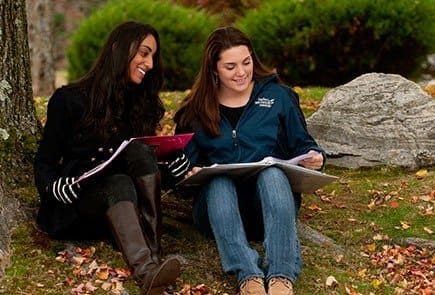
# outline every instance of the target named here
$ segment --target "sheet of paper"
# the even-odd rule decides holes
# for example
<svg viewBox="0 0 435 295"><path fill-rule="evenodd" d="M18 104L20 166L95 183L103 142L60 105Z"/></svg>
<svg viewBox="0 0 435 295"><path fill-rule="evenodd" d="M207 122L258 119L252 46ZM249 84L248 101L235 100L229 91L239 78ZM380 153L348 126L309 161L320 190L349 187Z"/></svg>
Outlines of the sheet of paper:
<svg viewBox="0 0 435 295"><path fill-rule="evenodd" d="M308 193L313 192L317 189L336 180L336 176L330 175L317 171L309 169L293 164L293 162L298 163L301 159L310 157L311 155L304 155L288 160L284 160L271 157L267 157L258 162L223 164L215 164L208 167L204 167L198 172L181 181L176 185L200 185L207 181L212 177L218 175L227 175L239 181L248 181L251 177L255 175L260 171L270 166L276 166L283 170L288 178L293 191L297 192Z"/></svg>

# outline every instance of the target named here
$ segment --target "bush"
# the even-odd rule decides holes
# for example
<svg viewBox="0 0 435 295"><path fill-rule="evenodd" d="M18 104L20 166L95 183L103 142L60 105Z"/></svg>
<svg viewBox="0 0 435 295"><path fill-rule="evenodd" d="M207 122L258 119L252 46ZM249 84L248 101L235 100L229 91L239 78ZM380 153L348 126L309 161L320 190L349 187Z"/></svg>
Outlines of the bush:
<svg viewBox="0 0 435 295"><path fill-rule="evenodd" d="M191 86L200 66L200 61L203 44L209 33L218 25L218 20L202 12L161 1L149 0L125 0L121 1L112 1L95 12L88 18L83 21L71 39L71 43L67 50L68 66L68 80L76 79L86 73L91 67L108 35L113 28L120 23L127 20L134 20L149 23L157 29L160 35L162 56L165 75L165 88L169 90L185 89Z"/></svg>
<svg viewBox="0 0 435 295"><path fill-rule="evenodd" d="M261 0L228 0L224 1L220 0L216 1L200 0L171 0L175 3L189 7L195 7L199 9L204 9L212 14L219 16L221 25L229 25L233 23L236 19L245 14L246 10L251 9L258 6Z"/></svg>
<svg viewBox="0 0 435 295"><path fill-rule="evenodd" d="M284 80L291 84L333 86L341 84L364 73L375 71L400 74L409 77L416 73L425 57L435 49L435 0L321 0L269 0L257 9L249 12L235 24L253 38L254 47L264 63L276 68Z"/></svg>

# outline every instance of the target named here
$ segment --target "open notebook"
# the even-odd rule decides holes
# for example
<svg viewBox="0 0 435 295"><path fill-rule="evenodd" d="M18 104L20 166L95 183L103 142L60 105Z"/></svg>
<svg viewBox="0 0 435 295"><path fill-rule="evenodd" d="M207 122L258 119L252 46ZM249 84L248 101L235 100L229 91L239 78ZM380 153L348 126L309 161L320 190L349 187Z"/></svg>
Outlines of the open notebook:
<svg viewBox="0 0 435 295"><path fill-rule="evenodd" d="M239 181L248 180L254 176L260 171L271 166L275 166L283 170L287 176L294 192L307 193L312 193L317 189L338 179L338 177L296 165L299 161L310 156L311 155L305 154L288 160L284 160L272 157L267 157L260 161L256 162L243 163L225 164L215 164L207 167L203 167L200 171L180 181L177 185L200 185L212 177L218 175L227 175Z"/></svg>

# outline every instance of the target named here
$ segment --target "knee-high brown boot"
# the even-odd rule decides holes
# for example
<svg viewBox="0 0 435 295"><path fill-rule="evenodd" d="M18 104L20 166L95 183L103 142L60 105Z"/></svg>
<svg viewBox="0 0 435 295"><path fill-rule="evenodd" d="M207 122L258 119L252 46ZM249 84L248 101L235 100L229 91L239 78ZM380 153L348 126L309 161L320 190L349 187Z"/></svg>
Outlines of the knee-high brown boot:
<svg viewBox="0 0 435 295"><path fill-rule="evenodd" d="M150 174L135 178L135 182L138 199L138 205L140 214L145 238L150 246L151 253L156 262L160 261L161 250L162 220L161 197L160 176L159 172L154 174Z"/></svg>
<svg viewBox="0 0 435 295"><path fill-rule="evenodd" d="M162 264L156 262L152 259L151 250L144 237L138 217L135 205L129 201L120 201L108 209L106 214L114 236L126 262L132 270L133 277L141 289L141 294L146 295L161 295L166 287L174 283L180 272L180 261L174 257L166 259Z"/></svg>

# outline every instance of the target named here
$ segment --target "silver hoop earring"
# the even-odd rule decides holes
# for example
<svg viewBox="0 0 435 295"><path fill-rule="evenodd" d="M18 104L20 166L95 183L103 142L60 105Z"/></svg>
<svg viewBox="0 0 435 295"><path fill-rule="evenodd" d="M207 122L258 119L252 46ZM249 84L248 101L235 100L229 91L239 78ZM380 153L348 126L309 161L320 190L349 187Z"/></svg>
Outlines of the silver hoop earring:
<svg viewBox="0 0 435 295"><path fill-rule="evenodd" d="M219 79L218 75L215 75L215 83L218 87L219 83Z"/></svg>

